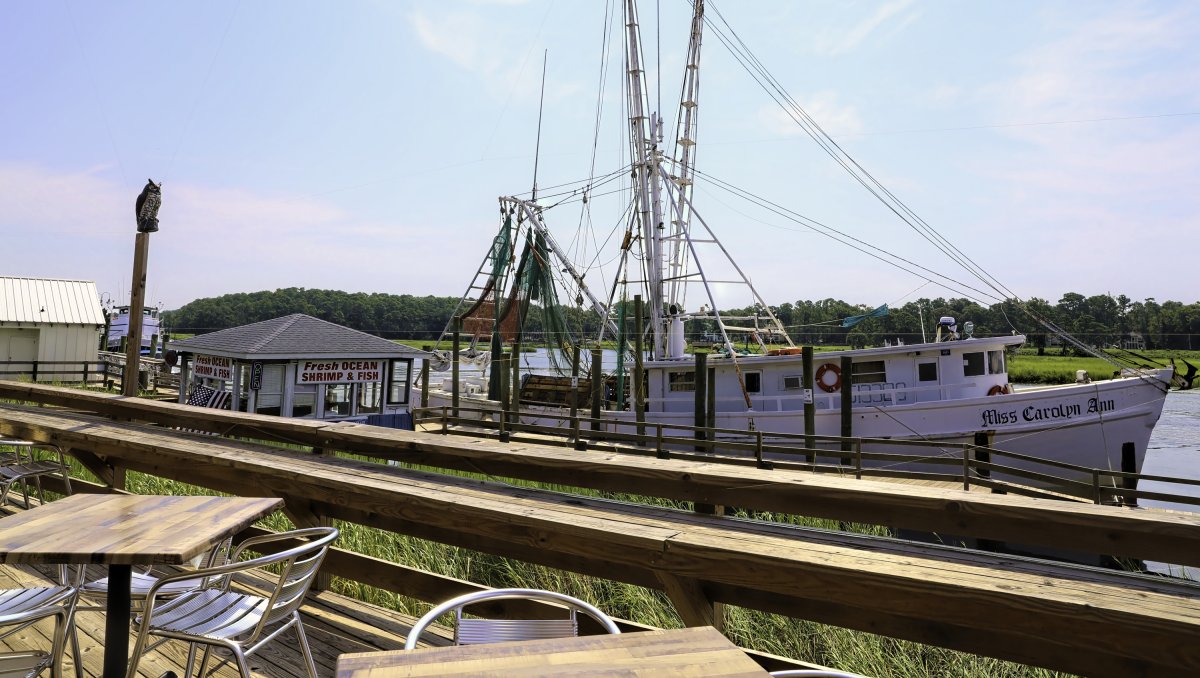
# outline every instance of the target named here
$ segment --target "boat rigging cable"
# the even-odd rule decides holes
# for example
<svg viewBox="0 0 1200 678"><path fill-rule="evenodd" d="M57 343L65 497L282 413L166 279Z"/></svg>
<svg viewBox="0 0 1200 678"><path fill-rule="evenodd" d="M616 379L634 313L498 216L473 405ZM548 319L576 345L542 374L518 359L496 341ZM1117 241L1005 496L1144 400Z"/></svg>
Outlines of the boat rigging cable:
<svg viewBox="0 0 1200 678"><path fill-rule="evenodd" d="M706 17L705 21L738 62L747 70L751 77L818 146L886 207L929 243L1004 298L1016 301L1025 313L1079 350L1117 366L1122 364L1108 354L1077 339L1049 320L1032 311L1015 293L954 245L881 183L846 152L795 100L771 74L731 27L715 7L713 11L720 21L721 26Z"/></svg>

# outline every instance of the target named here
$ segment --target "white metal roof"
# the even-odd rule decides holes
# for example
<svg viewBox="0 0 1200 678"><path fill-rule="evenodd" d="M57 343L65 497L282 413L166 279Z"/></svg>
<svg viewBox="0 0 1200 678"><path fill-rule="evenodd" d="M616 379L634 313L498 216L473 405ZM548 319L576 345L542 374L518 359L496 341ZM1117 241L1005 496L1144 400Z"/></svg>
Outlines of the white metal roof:
<svg viewBox="0 0 1200 678"><path fill-rule="evenodd" d="M103 325L105 321L96 285L91 281L6 277L0 276L0 322L45 323Z"/></svg>

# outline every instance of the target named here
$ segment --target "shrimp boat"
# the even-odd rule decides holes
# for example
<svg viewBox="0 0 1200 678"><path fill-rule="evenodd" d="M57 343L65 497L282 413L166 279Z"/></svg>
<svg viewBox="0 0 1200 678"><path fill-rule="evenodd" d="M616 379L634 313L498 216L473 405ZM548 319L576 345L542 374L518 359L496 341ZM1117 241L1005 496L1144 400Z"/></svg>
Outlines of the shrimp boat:
<svg viewBox="0 0 1200 678"><path fill-rule="evenodd" d="M141 355L148 355L160 353L163 345L159 314L160 309L156 307L148 307L143 309L140 349ZM106 349L111 352L120 351L122 341L129 333L130 306L117 306L108 311L109 324L106 342Z"/></svg>
<svg viewBox="0 0 1200 678"><path fill-rule="evenodd" d="M974 336L972 324L942 317L933 341L816 353L811 381L805 380L803 354L692 201L700 42L705 25L703 0L695 0L673 155L663 152L664 118L649 109L636 6L625 0L625 84L630 162L602 180L632 177L615 255L616 270L597 296L586 281L594 271L569 257L548 225L549 216L565 204L584 203L598 192L599 179L581 181L573 202L558 196L550 207L538 201L536 175L531 195L500 197L502 223L456 313L471 344L459 356L481 369L474 377L448 378L449 355L431 367L444 377L432 379L427 396L430 407L449 406L456 387L463 416L493 416L501 409L499 372L488 364L506 342L528 341L531 322L560 359L550 375L521 376L520 412L521 423L566 426L567 399L561 395L576 385L564 367L585 342L614 341L617 347L617 367L605 374L604 430L634 432L638 418L651 425L693 426L696 422L697 356L687 351L687 336L708 336L715 350L704 356L715 415L707 425L758 434L843 434L843 399L849 398L852 436L873 439L971 443L984 434L990 447L1048 461L1109 470L1140 471L1152 429L1159 418L1173 374L1172 367L1117 366L1111 379L1093 381L1082 374L1075 384L1014 389L1007 374L1007 357L1026 340L1023 335ZM863 443L863 450L910 455L900 462L874 462L900 469L924 470L910 449L879 441ZM586 337L576 326L581 315L589 316L599 329ZM740 313L719 311L730 306L736 292L745 302ZM805 430L805 406L812 406L813 429ZM1064 334L1078 349L1101 354ZM573 398L586 411L587 392ZM629 369L641 362L640 381ZM1045 472L1035 464L1005 461ZM747 354L738 343L757 347Z"/></svg>

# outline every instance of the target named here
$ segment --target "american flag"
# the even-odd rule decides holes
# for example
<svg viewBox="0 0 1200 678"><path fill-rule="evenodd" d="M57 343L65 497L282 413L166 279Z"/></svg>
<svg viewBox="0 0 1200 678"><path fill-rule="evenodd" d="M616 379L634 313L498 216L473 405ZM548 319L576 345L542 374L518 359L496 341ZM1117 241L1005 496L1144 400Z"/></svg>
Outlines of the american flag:
<svg viewBox="0 0 1200 678"><path fill-rule="evenodd" d="M214 389L201 385L196 385L187 400L185 404L195 406L204 407L208 406L215 392Z"/></svg>

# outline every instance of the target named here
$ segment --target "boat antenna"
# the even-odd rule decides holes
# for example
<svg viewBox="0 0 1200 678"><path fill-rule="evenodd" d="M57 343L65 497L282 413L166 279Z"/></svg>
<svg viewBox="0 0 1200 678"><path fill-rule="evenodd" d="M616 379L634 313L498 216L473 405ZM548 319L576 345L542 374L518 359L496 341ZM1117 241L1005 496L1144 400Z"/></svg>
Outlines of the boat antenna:
<svg viewBox="0 0 1200 678"><path fill-rule="evenodd" d="M535 158L531 202L536 202L537 198L537 184L538 162L540 155L540 142L542 123L542 117L544 106L544 89L546 77L546 69L548 54L548 50L544 50L543 61L543 70L539 103L539 111L537 131L537 136L535 144Z"/></svg>

